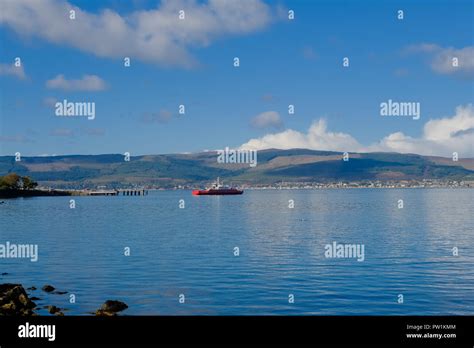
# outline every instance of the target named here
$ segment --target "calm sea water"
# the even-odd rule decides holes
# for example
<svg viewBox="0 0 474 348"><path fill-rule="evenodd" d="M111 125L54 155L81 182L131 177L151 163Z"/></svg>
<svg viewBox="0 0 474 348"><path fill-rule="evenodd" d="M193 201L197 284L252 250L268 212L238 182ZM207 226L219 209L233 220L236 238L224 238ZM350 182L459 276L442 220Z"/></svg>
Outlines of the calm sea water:
<svg viewBox="0 0 474 348"><path fill-rule="evenodd" d="M19 282L28 287L49 284L76 295L76 304L70 304L68 295L46 294L38 289L32 294L41 298L40 305L53 304L70 310L66 314L82 315L95 310L107 299L119 299L129 304L126 315L242 315L265 314L352 315L429 315L474 314L474 191L459 189L354 189L350 190L290 190L246 191L242 196L195 197L188 191L158 191L143 197L76 197L76 209L69 209L69 197L47 197L7 200L0 207L0 242L39 244L39 260L35 264L26 259L0 259L0 272L10 273L0 277L0 282ZM365 244L365 260L324 258L324 246L333 242ZM131 256L124 256L124 247L131 247ZM179 294L185 294L185 304L178 303ZM294 294L295 304L288 303L288 294ZM396 202L404 199L404 209L398 209ZM179 209L179 199L185 199L185 209ZM399 293L404 295L404 304L397 303ZM452 247L459 248L459 256L453 256ZM234 247L240 248L240 256L234 256ZM289 200L294 200L294 209L288 209Z"/></svg>

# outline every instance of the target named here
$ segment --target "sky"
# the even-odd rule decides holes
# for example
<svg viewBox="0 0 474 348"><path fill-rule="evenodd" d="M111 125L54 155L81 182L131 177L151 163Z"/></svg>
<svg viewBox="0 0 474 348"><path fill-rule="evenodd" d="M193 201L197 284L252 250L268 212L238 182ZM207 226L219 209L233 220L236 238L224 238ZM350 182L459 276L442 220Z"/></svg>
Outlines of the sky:
<svg viewBox="0 0 474 348"><path fill-rule="evenodd" d="M400 1L221 0L125 1L1 0L0 8L0 155L12 155L19 151L24 156L75 154L130 153L134 155L195 152L229 148L305 148L353 152L384 151L446 156L474 157L474 2L466 0ZM94 103L95 117L58 117L56 103ZM420 107L419 116L381 116L381 103L414 103ZM130 57L130 66L124 66L124 57ZM289 114L289 105L294 105L294 114ZM234 58L239 58L239 67L234 66ZM179 113L180 105L184 106L184 114ZM348 58L348 67L342 64Z"/></svg>

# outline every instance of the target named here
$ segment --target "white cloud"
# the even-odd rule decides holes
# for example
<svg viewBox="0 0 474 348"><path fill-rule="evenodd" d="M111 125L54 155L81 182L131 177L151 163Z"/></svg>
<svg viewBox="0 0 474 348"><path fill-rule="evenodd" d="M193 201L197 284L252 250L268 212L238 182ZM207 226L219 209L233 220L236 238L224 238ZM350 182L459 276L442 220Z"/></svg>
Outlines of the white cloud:
<svg viewBox="0 0 474 348"><path fill-rule="evenodd" d="M272 20L274 10L260 0L237 1L233 0L210 0L204 3L193 0L164 0L156 9L136 11L123 16L111 10L107 9L98 14L87 12L63 0L44 0L40 1L24 0L2 0L2 11L0 15L0 24L8 26L21 35L39 37L53 43L64 44L101 57L122 58L126 56L160 64L189 67L195 64L195 60L189 52L189 48L207 46L214 40L225 35L241 35L264 29ZM76 20L69 19L69 12L73 8L76 12ZM185 20L180 20L178 16L180 10L185 10Z"/></svg>
<svg viewBox="0 0 474 348"><path fill-rule="evenodd" d="M416 45L408 46L405 50L406 53L419 52L425 53L430 55L430 65L433 71L440 74L456 74L461 76L470 78L474 77L474 46L469 46L458 49L451 47L444 47L434 44L425 43ZM458 66L453 65L453 58L457 58L458 62Z"/></svg>
<svg viewBox="0 0 474 348"><path fill-rule="evenodd" d="M347 134L343 133L327 132L327 122L323 119L313 122L313 123L306 134L293 130L289 129L279 133L272 134L268 134L260 138L252 139L241 146L242 148L259 150L262 149L275 148L280 149L303 148L325 150L343 151L359 149L361 146L354 138Z"/></svg>
<svg viewBox="0 0 474 348"><path fill-rule="evenodd" d="M450 74L459 72L463 72L467 74L474 74L474 46L471 46L460 49L447 48L441 50L435 55L431 64L433 70L441 74ZM458 67L453 66L453 58L458 58Z"/></svg>
<svg viewBox="0 0 474 348"><path fill-rule="evenodd" d="M272 111L268 111L259 114L252 119L250 123L253 127L258 128L279 128L283 125L282 121L278 112Z"/></svg>
<svg viewBox="0 0 474 348"><path fill-rule="evenodd" d="M457 106L455 116L430 120L424 125L422 137L418 138L407 136L401 132L393 133L386 137L376 144L368 147L368 151L392 151L404 153L414 153L428 155L452 156L452 152L458 152L460 157L470 157L474 156L474 109L472 104L464 106Z"/></svg>
<svg viewBox="0 0 474 348"><path fill-rule="evenodd" d="M1 75L8 76L13 76L20 79L26 79L26 75L24 71L23 65L18 66L18 67L13 64L6 64L0 63L0 77Z"/></svg>
<svg viewBox="0 0 474 348"><path fill-rule="evenodd" d="M74 79L68 80L61 74L50 80L46 81L46 86L51 89L61 89L67 91L99 91L106 90L107 86L104 80L99 77L95 75L85 75L80 79Z"/></svg>
<svg viewBox="0 0 474 348"><path fill-rule="evenodd" d="M329 132L325 119L313 122L307 133L304 133L289 129L282 132L266 135L260 138L252 139L240 147L260 150L272 148L282 149L303 148L318 150L324 150L358 152L374 152L378 151L408 153L414 153L423 155L446 156L451 157L453 152L457 152L460 157L474 157L474 108L472 104L457 107L455 115L439 119L432 119L424 125L422 136L418 138L408 136L401 132L392 133L374 144L367 146L361 144L349 134Z"/></svg>

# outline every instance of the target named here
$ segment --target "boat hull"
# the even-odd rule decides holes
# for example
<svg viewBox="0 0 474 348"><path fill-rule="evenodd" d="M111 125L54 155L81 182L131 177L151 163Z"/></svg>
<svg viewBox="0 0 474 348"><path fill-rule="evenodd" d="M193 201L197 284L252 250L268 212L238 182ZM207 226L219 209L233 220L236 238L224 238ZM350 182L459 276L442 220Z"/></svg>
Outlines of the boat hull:
<svg viewBox="0 0 474 348"><path fill-rule="evenodd" d="M194 195L239 195L243 193L243 192L244 191L235 189L217 190L213 189L209 189L207 190L193 190L192 193Z"/></svg>

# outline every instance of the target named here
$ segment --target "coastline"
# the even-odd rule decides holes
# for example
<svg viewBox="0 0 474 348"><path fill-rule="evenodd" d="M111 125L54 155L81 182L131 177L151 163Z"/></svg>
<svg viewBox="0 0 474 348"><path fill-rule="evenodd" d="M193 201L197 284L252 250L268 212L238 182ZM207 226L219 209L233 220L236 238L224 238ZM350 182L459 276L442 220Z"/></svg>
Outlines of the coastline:
<svg viewBox="0 0 474 348"><path fill-rule="evenodd" d="M348 182L314 183L309 182L297 183L284 183L276 185L243 185L239 187L245 190L314 190L337 189L474 189L474 182L470 181L426 181L422 182L414 181L409 182L404 181L402 182ZM18 198L39 197L89 196L141 196L148 194L148 191L174 191L178 190L187 191L193 190L203 185L184 185L179 187L169 188L157 188L153 187L142 189L144 188L125 189L127 188L106 190L80 189L74 189L66 190L60 189L46 188L31 190L20 190L4 189L0 190L0 199ZM128 192L146 192L146 194L123 194Z"/></svg>
<svg viewBox="0 0 474 348"><path fill-rule="evenodd" d="M0 198L13 198L28 197L51 196L70 196L73 194L69 191L61 190L52 190L54 189L46 190L38 189L30 190L8 189L0 189Z"/></svg>

